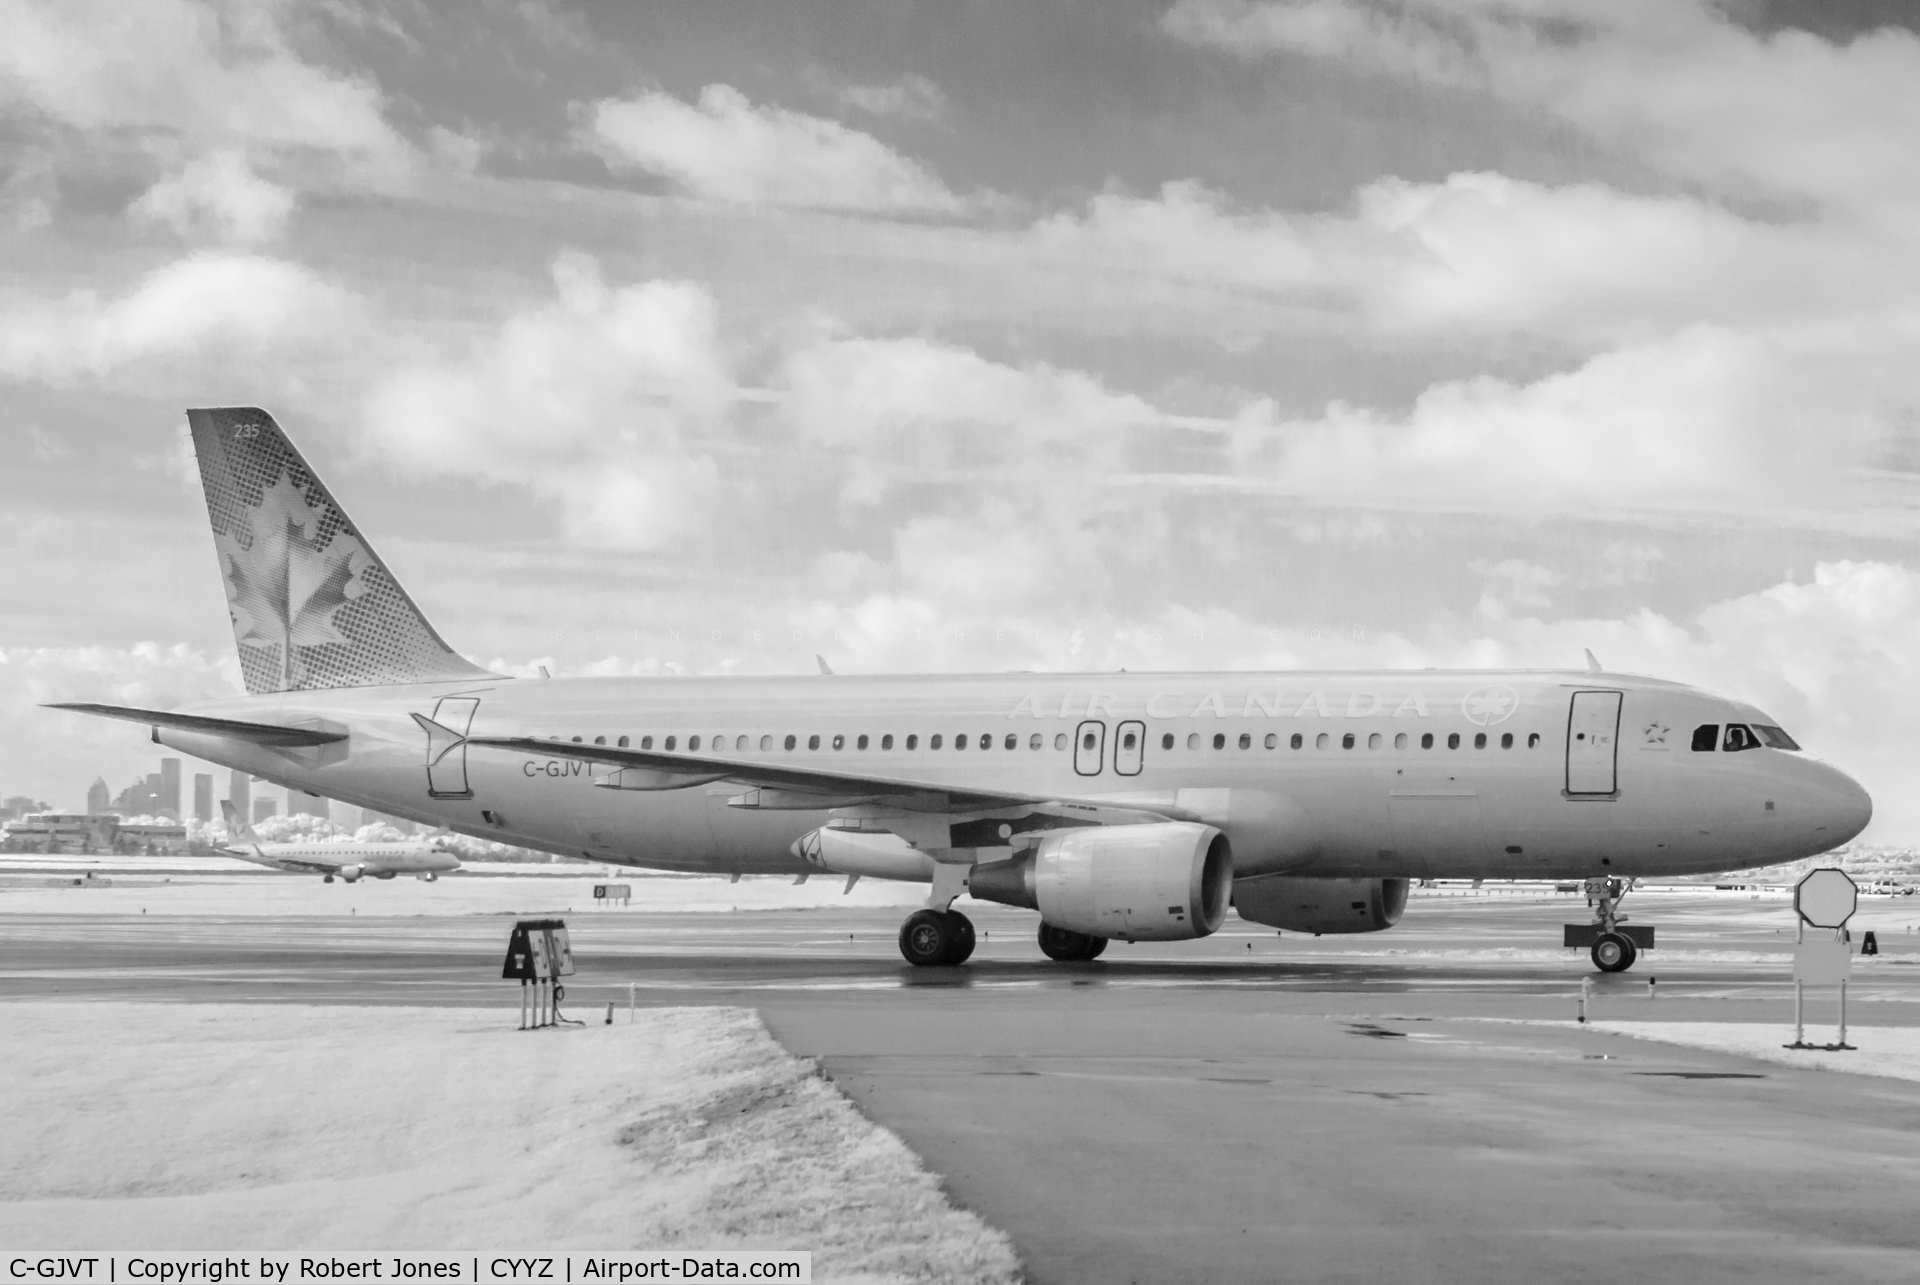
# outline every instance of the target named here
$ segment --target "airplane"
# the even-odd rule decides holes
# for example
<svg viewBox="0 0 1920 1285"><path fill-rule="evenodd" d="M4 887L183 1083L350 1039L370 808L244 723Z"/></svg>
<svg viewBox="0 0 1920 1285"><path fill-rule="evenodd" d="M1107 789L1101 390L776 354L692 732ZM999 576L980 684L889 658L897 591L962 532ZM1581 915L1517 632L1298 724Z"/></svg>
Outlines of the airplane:
<svg viewBox="0 0 1920 1285"><path fill-rule="evenodd" d="M86 702L55 706L145 724L156 743L284 785L474 836L599 862L680 871L867 876L927 883L930 896L901 926L901 955L918 967L963 964L974 948L973 924L952 905L962 896L1039 911L1038 947L1054 961L1091 961L1110 943L1200 939L1220 928L1230 904L1247 922L1311 934L1381 931L1400 921L1413 879L1583 879L1595 919L1565 930L1603 972L1630 968L1651 929L1626 926L1618 904L1633 879L1715 872L1796 860L1847 843L1869 823L1872 800L1848 775L1809 756L1761 709L1682 684L1601 670L1481 670L510 678L467 661L443 640L269 414L256 408L191 409L188 417L248 695L167 711Z"/></svg>
<svg viewBox="0 0 1920 1285"><path fill-rule="evenodd" d="M390 880L400 874L411 874L426 882L436 881L440 873L461 868L459 860L429 841L395 842L347 842L263 843L231 801L223 800L221 806L230 842L218 849L222 854L283 870L322 874L324 883L333 883L336 876L350 884L364 877Z"/></svg>

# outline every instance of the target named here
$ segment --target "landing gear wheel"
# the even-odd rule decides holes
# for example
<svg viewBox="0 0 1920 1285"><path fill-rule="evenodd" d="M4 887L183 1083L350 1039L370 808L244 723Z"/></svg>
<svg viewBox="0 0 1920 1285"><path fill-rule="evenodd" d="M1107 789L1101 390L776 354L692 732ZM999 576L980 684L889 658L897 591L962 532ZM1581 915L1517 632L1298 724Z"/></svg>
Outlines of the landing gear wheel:
<svg viewBox="0 0 1920 1285"><path fill-rule="evenodd" d="M1630 968L1637 959L1637 948L1632 939L1621 933L1609 932L1600 935L1589 950L1594 964L1601 972L1612 973L1623 972Z"/></svg>
<svg viewBox="0 0 1920 1285"><path fill-rule="evenodd" d="M959 936L955 953L949 962L956 965L966 962L974 951L976 943L976 932L970 920L960 912L951 910L946 913L948 918L958 924Z"/></svg>
<svg viewBox="0 0 1920 1285"><path fill-rule="evenodd" d="M910 964L917 966L940 966L958 963L970 952L972 933L971 924L961 915L951 912L938 912L924 909L914 913L904 923L899 936L899 943L902 955Z"/></svg>
<svg viewBox="0 0 1920 1285"><path fill-rule="evenodd" d="M1094 959L1106 949L1107 939L1056 927L1043 921L1038 929L1038 941L1041 949L1049 958L1063 962L1085 962Z"/></svg>
<svg viewBox="0 0 1920 1285"><path fill-rule="evenodd" d="M335 877L330 874L323 876L323 882L328 884L335 882Z"/></svg>

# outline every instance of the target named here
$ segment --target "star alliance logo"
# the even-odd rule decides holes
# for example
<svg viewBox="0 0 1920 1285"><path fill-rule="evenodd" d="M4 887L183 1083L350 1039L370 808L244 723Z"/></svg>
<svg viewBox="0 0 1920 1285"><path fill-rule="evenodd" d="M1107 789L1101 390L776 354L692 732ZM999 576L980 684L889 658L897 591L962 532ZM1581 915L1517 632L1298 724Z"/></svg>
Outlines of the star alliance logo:
<svg viewBox="0 0 1920 1285"><path fill-rule="evenodd" d="M1665 748L1667 744L1667 735L1671 730L1669 726L1656 721L1647 725L1643 730L1643 746Z"/></svg>

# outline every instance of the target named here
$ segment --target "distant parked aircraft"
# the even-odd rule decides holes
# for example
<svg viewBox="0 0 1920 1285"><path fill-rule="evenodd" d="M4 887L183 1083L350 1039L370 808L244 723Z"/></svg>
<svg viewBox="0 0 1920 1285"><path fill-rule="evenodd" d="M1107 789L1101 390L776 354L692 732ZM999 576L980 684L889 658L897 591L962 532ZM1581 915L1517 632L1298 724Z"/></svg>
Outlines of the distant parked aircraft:
<svg viewBox="0 0 1920 1285"><path fill-rule="evenodd" d="M391 879L400 874L409 874L430 882L436 880L439 873L460 868L458 860L429 841L263 843L230 801L221 802L230 842L220 849L225 854L283 870L322 874L324 882L333 882L336 876L351 884L364 877Z"/></svg>

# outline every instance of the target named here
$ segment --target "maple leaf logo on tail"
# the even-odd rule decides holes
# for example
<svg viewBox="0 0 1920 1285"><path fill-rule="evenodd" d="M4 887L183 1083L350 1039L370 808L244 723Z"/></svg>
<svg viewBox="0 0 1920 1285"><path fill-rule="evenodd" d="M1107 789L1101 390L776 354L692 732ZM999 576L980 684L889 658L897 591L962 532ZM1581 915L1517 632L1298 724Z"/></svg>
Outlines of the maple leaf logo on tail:
<svg viewBox="0 0 1920 1285"><path fill-rule="evenodd" d="M453 652L438 635L268 414L252 407L189 410L188 417L248 693L463 680L486 674Z"/></svg>
<svg viewBox="0 0 1920 1285"><path fill-rule="evenodd" d="M342 528L321 544L320 528L326 511L311 504L289 475L285 474L264 492L253 517L252 546L244 547L232 534L218 536L237 641L243 647L278 648L286 689L302 688L306 676L300 648L330 644L352 645L335 624L336 612L366 591L362 575L373 560L359 540Z"/></svg>

